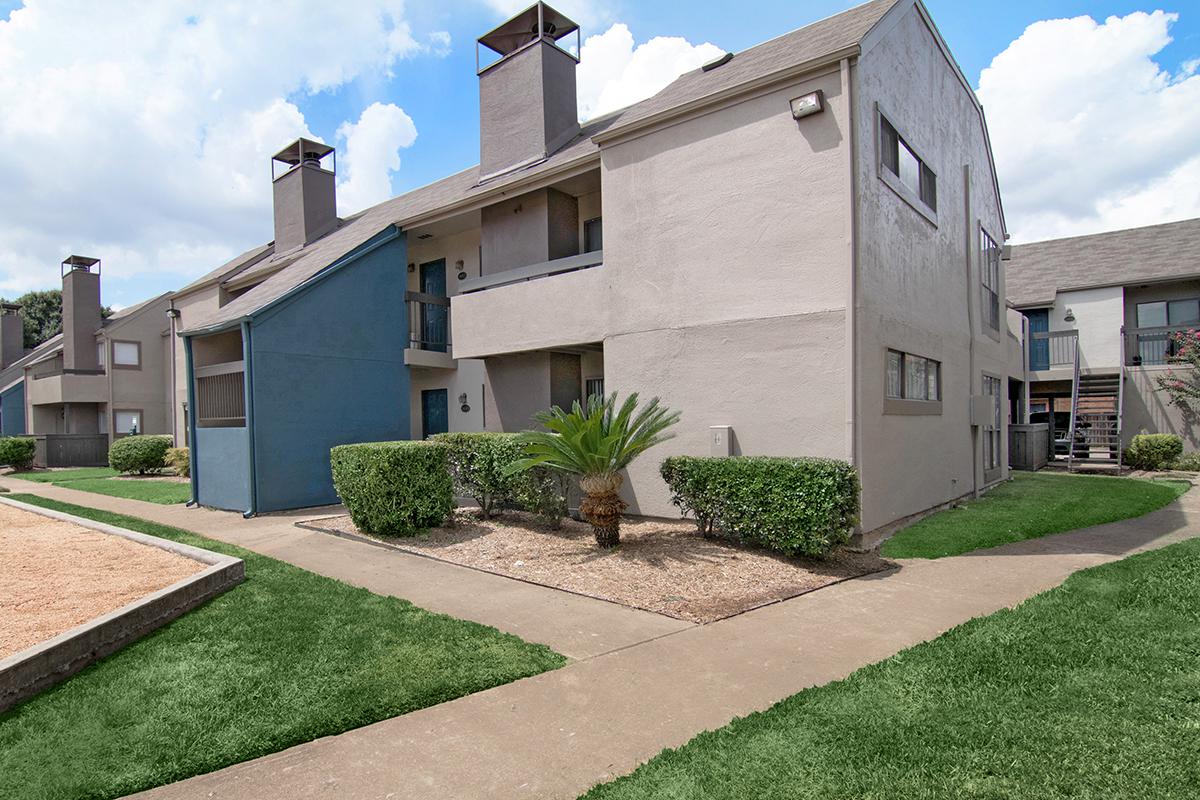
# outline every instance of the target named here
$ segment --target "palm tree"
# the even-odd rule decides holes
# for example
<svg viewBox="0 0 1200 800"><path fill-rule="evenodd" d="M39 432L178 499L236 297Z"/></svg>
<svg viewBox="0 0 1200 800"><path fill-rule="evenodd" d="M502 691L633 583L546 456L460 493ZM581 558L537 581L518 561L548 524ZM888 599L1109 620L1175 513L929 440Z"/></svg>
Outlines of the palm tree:
<svg viewBox="0 0 1200 800"><path fill-rule="evenodd" d="M666 430L679 421L680 413L661 407L657 396L638 411L638 393L631 393L618 408L616 392L607 398L597 395L589 396L584 408L577 400L569 413L556 406L534 416L549 430L524 432L519 437L527 456L512 466L513 471L542 466L579 477L584 496L580 510L585 519L592 525L597 544L604 549L619 545L620 515L627 506L618 495L624 479L620 472L645 450L672 437Z"/></svg>

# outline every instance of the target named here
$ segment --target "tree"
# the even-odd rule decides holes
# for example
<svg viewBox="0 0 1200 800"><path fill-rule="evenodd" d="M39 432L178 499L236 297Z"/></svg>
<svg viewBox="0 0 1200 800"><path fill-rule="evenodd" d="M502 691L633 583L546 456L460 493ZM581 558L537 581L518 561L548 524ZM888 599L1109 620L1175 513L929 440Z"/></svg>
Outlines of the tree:
<svg viewBox="0 0 1200 800"><path fill-rule="evenodd" d="M577 400L569 413L556 406L535 416L548 430L523 432L517 439L523 444L527 457L513 464L513 471L541 466L580 478L580 486L585 495L579 511L592 526L597 544L604 549L619 545L620 516L627 506L618 495L623 482L621 471L646 450L674 436L666 430L678 422L681 414L662 407L657 396L638 411L638 394L633 393L617 408L617 393L608 397L590 396L584 408Z"/></svg>
<svg viewBox="0 0 1200 800"><path fill-rule="evenodd" d="M60 289L45 290L29 292L10 302L21 307L24 320L24 347L31 350L59 333L62 329L62 293ZM102 319L111 316L112 312L110 308L104 306L101 311ZM1 299L0 302L9 302Z"/></svg>
<svg viewBox="0 0 1200 800"><path fill-rule="evenodd" d="M1171 366L1163 373L1155 377L1156 388L1169 396L1169 404L1179 407L1186 422L1195 421L1200 414L1200 330L1190 329L1184 332L1170 334L1170 345L1168 349L1168 362Z"/></svg>

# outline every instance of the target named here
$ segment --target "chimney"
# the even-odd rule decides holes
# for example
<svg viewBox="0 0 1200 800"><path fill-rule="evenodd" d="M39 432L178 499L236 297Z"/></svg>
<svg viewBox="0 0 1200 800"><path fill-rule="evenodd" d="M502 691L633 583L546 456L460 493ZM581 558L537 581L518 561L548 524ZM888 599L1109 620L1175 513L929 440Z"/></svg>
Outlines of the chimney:
<svg viewBox="0 0 1200 800"><path fill-rule="evenodd" d="M20 306L7 303L0 303L0 370L5 369L23 357L24 353L24 326Z"/></svg>
<svg viewBox="0 0 1200 800"><path fill-rule="evenodd" d="M94 371L100 369L96 339L96 333L102 324L100 293L100 280L101 264L100 259L76 255L72 255L62 262L62 280L63 367L68 370L87 370Z"/></svg>
<svg viewBox="0 0 1200 800"><path fill-rule="evenodd" d="M324 144L301 138L286 147L272 158L272 170L274 210L275 254L280 254L310 243L333 229L337 223L335 178L336 158L334 148ZM276 175L277 164L284 167L282 174ZM329 169L322 162L329 156Z"/></svg>
<svg viewBox="0 0 1200 800"><path fill-rule="evenodd" d="M477 40L477 66L480 44L499 54L501 58L478 70L480 95L480 176L482 180L543 160L579 133L576 88L576 68L579 58L556 44L574 32L577 53L580 45L579 25L543 2L538 2Z"/></svg>

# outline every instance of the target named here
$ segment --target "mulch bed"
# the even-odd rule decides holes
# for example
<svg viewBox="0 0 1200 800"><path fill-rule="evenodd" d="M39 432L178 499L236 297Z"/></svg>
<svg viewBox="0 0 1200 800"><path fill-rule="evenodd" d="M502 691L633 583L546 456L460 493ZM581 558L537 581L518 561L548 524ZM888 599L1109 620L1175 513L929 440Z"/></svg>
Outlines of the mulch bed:
<svg viewBox="0 0 1200 800"><path fill-rule="evenodd" d="M791 558L729 542L703 538L692 522L637 519L624 519L621 528L622 545L613 551L598 550L589 524L567 519L561 529L549 529L524 512L506 511L490 520L481 520L476 509L459 509L453 526L432 529L415 537L377 537L359 532L348 516L324 517L298 523L304 528L365 538L408 552L699 623L711 622L855 577L892 568L893 564L874 554L838 549L824 559Z"/></svg>

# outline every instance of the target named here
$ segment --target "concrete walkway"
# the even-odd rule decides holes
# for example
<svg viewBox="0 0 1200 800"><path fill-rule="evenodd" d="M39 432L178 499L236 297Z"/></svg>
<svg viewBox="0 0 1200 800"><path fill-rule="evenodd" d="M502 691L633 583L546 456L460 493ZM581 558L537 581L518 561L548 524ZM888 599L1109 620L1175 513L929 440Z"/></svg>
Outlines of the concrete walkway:
<svg viewBox="0 0 1200 800"><path fill-rule="evenodd" d="M569 664L560 669L138 795L159 800L178 798L575 798L592 785L629 772L665 747L678 747L697 733L769 705L802 689L835 680L978 616L1014 605L1060 583L1074 571L1200 535L1200 492L1192 492L1160 511L1135 519L936 561L903 561L897 570L851 581L703 627L689 626ZM462 597L462 605L491 603L491 597Z"/></svg>

